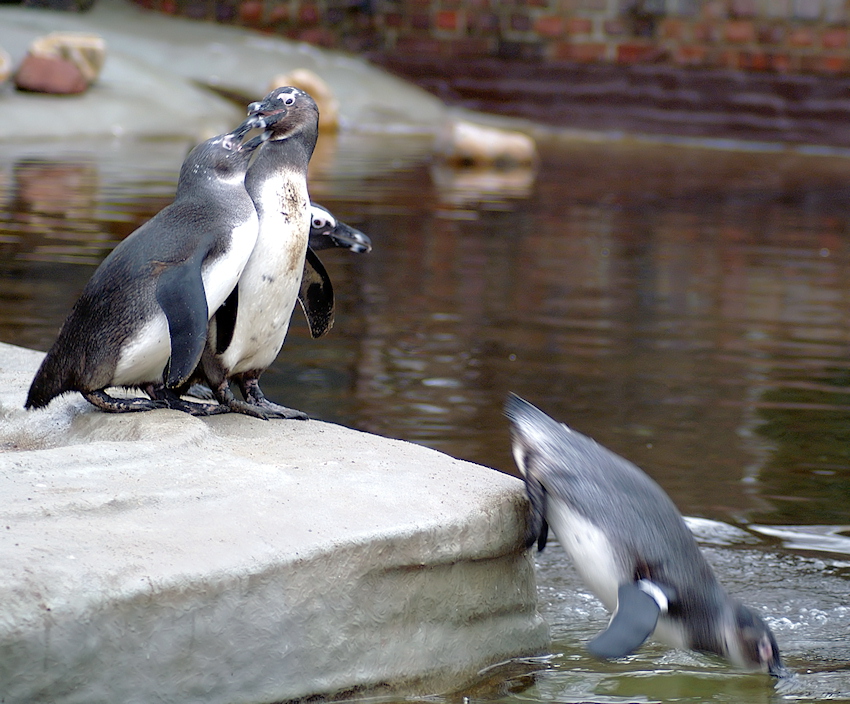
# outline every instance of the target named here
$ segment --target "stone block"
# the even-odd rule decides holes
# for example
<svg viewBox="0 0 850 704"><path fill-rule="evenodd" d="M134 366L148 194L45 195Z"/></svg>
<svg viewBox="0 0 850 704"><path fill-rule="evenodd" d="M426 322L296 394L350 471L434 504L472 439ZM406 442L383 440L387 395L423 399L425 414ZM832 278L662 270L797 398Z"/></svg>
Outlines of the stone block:
<svg viewBox="0 0 850 704"><path fill-rule="evenodd" d="M531 166L537 162L537 150L534 140L524 133L481 125L457 119L447 124L438 137L435 147L435 152L443 162L464 166L473 166L500 167Z"/></svg>
<svg viewBox="0 0 850 704"><path fill-rule="evenodd" d="M664 55L664 50L653 44L645 44L630 42L625 42L618 45L616 49L616 62L623 64L648 63L659 61Z"/></svg>
<svg viewBox="0 0 850 704"><path fill-rule="evenodd" d="M673 60L677 65L684 66L702 66L706 64L707 58L707 50L704 46L698 45L680 45L673 50L672 54Z"/></svg>
<svg viewBox="0 0 850 704"><path fill-rule="evenodd" d="M15 85L22 90L59 94L77 94L83 92L96 81L99 76L105 60L106 46L103 38L92 34L67 32L55 32L39 38L32 42L15 76Z"/></svg>
<svg viewBox="0 0 850 704"><path fill-rule="evenodd" d="M556 60L573 61L581 63L591 63L606 60L608 52L608 47L605 43L595 42L559 42L552 49L552 58Z"/></svg>
<svg viewBox="0 0 850 704"><path fill-rule="evenodd" d="M593 29L593 23L590 18L582 17L572 17L567 20L566 29L567 34L573 36L590 34Z"/></svg>
<svg viewBox="0 0 850 704"><path fill-rule="evenodd" d="M462 686L482 668L515 656L538 654L548 649L547 628L537 612L532 555L520 546L528 506L518 479L417 446L319 422L267 422L236 415L200 419L169 410L121 415L102 414L71 394L44 410L28 413L22 407L27 386L43 354L0 344L0 580L0 679L4 704L106 704L163 701L223 704L293 700L355 691L398 695L446 692Z"/></svg>
<svg viewBox="0 0 850 704"><path fill-rule="evenodd" d="M727 42L734 43L749 43L754 41L756 37L756 32L754 23L749 20L729 20L724 27L724 37Z"/></svg>
<svg viewBox="0 0 850 704"><path fill-rule="evenodd" d="M810 27L794 27L789 32L787 38L787 43L793 47L809 47L814 45L816 41L816 35L814 29Z"/></svg>
<svg viewBox="0 0 850 704"><path fill-rule="evenodd" d="M535 19L534 24L534 31L542 37L550 39L559 37L563 35L565 30L565 23L564 18L558 15L544 15Z"/></svg>
<svg viewBox="0 0 850 704"><path fill-rule="evenodd" d="M280 87L293 86L311 94L319 109L319 130L323 132L336 132L339 128L339 119L340 105L338 100L328 85L326 81L313 71L305 68L299 68L284 74L276 75L269 84L266 92L270 92Z"/></svg>
<svg viewBox="0 0 850 704"><path fill-rule="evenodd" d="M460 25L460 20L459 13L454 10L442 10L435 13L434 20L434 27L440 30L451 31L456 31Z"/></svg>
<svg viewBox="0 0 850 704"><path fill-rule="evenodd" d="M4 82L11 77L13 70L13 62L10 54L1 48L0 49L0 83Z"/></svg>
<svg viewBox="0 0 850 704"><path fill-rule="evenodd" d="M827 49L842 49L848 47L848 30L845 28L830 28L824 30L821 35L821 45Z"/></svg>

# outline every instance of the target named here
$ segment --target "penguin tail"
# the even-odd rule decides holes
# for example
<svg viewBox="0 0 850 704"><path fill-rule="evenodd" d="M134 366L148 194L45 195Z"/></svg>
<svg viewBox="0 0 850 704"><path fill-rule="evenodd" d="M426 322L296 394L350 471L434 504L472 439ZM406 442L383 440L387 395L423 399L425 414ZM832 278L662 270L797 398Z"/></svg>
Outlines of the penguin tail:
<svg viewBox="0 0 850 704"><path fill-rule="evenodd" d="M38 409L47 406L53 398L74 389L66 369L52 349L44 359L31 384L24 407L28 410Z"/></svg>

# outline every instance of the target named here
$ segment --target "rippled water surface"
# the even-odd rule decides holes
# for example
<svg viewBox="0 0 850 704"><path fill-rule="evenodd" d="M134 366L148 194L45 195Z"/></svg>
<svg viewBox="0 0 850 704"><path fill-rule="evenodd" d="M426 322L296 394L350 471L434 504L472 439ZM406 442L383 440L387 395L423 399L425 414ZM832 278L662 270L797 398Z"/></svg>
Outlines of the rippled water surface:
<svg viewBox="0 0 850 704"><path fill-rule="evenodd" d="M263 378L267 395L319 418L432 446L452 455L514 472L501 405L511 390L644 467L670 494L694 527L724 584L765 614L796 677L777 692L764 676L736 673L717 660L649 645L624 662L604 665L587 657L582 645L607 622L602 607L584 591L557 544L539 556L541 608L552 626L553 656L491 670L469 691L437 701L560 702L687 702L850 701L850 160L785 153L725 152L643 144L547 142L537 172L450 172L428 162L428 143L411 138L347 136L321 143L310 173L312 197L373 237L373 253L322 252L337 295L336 327L323 340L311 340L299 312L281 356ZM170 201L187 144L149 143L15 145L0 155L0 340L45 350L95 266L118 241Z"/></svg>

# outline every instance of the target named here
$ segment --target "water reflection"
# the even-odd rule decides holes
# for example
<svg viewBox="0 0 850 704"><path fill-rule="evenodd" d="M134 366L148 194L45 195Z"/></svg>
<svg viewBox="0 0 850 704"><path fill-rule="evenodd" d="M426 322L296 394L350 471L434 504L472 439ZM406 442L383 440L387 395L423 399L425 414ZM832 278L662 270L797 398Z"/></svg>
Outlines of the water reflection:
<svg viewBox="0 0 850 704"><path fill-rule="evenodd" d="M645 145L551 143L534 175L449 173L428 162L429 143L408 137L345 136L322 151L311 172L312 196L373 239L374 252L356 258L344 252L322 253L337 295L337 323L329 336L314 342L297 319L280 358L266 374L264 388L270 397L324 419L429 445L454 455L513 472L502 402L510 389L642 466L661 483L684 513L738 524L746 534L706 540L722 580L766 614L800 679L786 698L800 701L850 698L850 677L835 664L848 661L847 528L850 522L850 288L848 252L850 161L824 157L703 151ZM0 339L46 350L99 257L169 200L187 144L118 144L62 149L20 145L0 157ZM553 661L495 677L493 689L468 694L485 700L624 701L774 701L776 696L758 675L738 675L709 659L650 646L625 663L604 665L588 660L581 645L604 625L605 615L554 549L541 555L540 592L558 646Z"/></svg>

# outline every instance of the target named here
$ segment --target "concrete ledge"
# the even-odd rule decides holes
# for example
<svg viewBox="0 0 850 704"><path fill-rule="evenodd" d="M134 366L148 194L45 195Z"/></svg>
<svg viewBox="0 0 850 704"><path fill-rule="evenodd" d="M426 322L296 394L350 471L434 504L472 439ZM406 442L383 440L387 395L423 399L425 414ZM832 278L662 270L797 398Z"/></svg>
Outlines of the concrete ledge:
<svg viewBox="0 0 850 704"><path fill-rule="evenodd" d="M537 612L533 563L519 545L525 502L520 481L424 448L320 422L264 422L236 415L199 420L171 410L114 417L97 412L73 394L34 414L21 410L25 392L42 354L0 343L0 589L0 690L3 702L131 702L169 701L214 703L267 702L351 691L434 692L458 687L485 666L510 657L541 652L548 644L548 630Z"/></svg>
<svg viewBox="0 0 850 704"><path fill-rule="evenodd" d="M244 118L246 100L257 100L267 93L274 76L299 68L308 68L320 75L340 102L340 122L345 129L382 133L395 132L434 135L446 118L445 106L435 97L356 57L235 27L171 17L144 10L124 0L99 0L89 13L70 13L0 5L0 44L10 55L17 68L32 40L51 31L91 32L103 37L107 45L107 58L99 81L85 95L59 97L0 90L0 141L71 139L83 136L172 137L200 140L231 129ZM237 103L229 103L208 88L239 98Z"/></svg>

